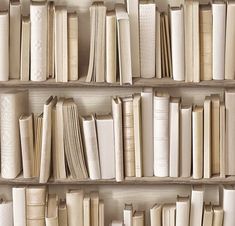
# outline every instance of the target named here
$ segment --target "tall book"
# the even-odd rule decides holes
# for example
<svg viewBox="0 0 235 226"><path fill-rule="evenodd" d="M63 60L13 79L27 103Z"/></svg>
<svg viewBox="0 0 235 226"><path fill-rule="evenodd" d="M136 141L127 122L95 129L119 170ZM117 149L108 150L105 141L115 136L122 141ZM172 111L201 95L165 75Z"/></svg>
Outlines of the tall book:
<svg viewBox="0 0 235 226"><path fill-rule="evenodd" d="M155 64L156 42L156 7L155 3L143 3L141 2L139 6L139 23L140 35L139 33L140 39L140 69L141 73L140 73L142 78L151 78L155 77Z"/></svg>
<svg viewBox="0 0 235 226"><path fill-rule="evenodd" d="M178 195L176 203L176 226L187 226L189 225L190 211L190 202L189 197L179 197Z"/></svg>
<svg viewBox="0 0 235 226"><path fill-rule="evenodd" d="M33 1L30 5L30 9L31 31L31 67L30 65L31 73L31 80L34 81L42 81L46 80L47 76L47 3L45 2L35 2Z"/></svg>
<svg viewBox="0 0 235 226"><path fill-rule="evenodd" d="M10 73L9 75L10 79L19 79L20 77L20 57L21 29L21 5L20 0L11 0L9 10L10 8L10 46L9 44L10 50L10 60L11 64L10 69Z"/></svg>
<svg viewBox="0 0 235 226"><path fill-rule="evenodd" d="M56 194L49 194L47 200L48 198L47 202L45 218L46 226L52 226L59 225L58 218L58 195Z"/></svg>
<svg viewBox="0 0 235 226"><path fill-rule="evenodd" d="M177 7L175 8L171 8L171 37L172 57L172 63L173 79L178 81L182 81L185 80L185 73L184 69L185 61L184 37L184 20L183 7Z"/></svg>
<svg viewBox="0 0 235 226"><path fill-rule="evenodd" d="M60 200L58 206L58 220L59 226L61 225L64 226L68 226L68 221L66 201L64 200Z"/></svg>
<svg viewBox="0 0 235 226"><path fill-rule="evenodd" d="M220 177L225 178L226 172L226 164L227 166L226 159L226 125L226 111L224 102L223 101L220 105Z"/></svg>
<svg viewBox="0 0 235 226"><path fill-rule="evenodd" d="M213 36L213 40L212 44L213 48L213 68L213 79L216 80L221 80L225 79L224 68L225 70L225 42L226 36L225 38L226 32L226 3L222 1L216 1L212 3L212 15L213 33L212 31Z"/></svg>
<svg viewBox="0 0 235 226"><path fill-rule="evenodd" d="M227 185L229 186L224 186L223 191L223 207L224 213L223 226L233 226L235 221L235 188L233 186Z"/></svg>
<svg viewBox="0 0 235 226"><path fill-rule="evenodd" d="M168 94L166 93L156 93L154 97L154 175L157 176L161 177L165 177L169 176L169 104L170 98Z"/></svg>
<svg viewBox="0 0 235 226"><path fill-rule="evenodd" d="M213 226L223 226L223 216L224 214L223 207L219 206L213 206Z"/></svg>
<svg viewBox="0 0 235 226"><path fill-rule="evenodd" d="M133 226L133 208L132 204L125 204L125 206L123 212L123 222L125 225L126 226Z"/></svg>
<svg viewBox="0 0 235 226"><path fill-rule="evenodd" d="M161 51L161 28L160 23L161 25L161 20L160 13L158 9L156 9L156 45L155 43L156 47L156 58L155 67L156 65L155 70L156 78L161 78L162 76L162 68Z"/></svg>
<svg viewBox="0 0 235 226"><path fill-rule="evenodd" d="M176 217L176 205L174 204L165 204L164 206L163 204L162 211L162 225L164 226L168 226L175 225Z"/></svg>
<svg viewBox="0 0 235 226"><path fill-rule="evenodd" d="M24 187L13 187L12 190L13 208L13 213L14 225L17 226L26 226L26 188Z"/></svg>
<svg viewBox="0 0 235 226"><path fill-rule="evenodd" d="M13 224L13 205L12 201L8 201L4 199L2 199L0 203L0 217L1 215L0 221L0 225L8 226L12 226Z"/></svg>
<svg viewBox="0 0 235 226"><path fill-rule="evenodd" d="M143 211L135 211L133 217L133 226L144 226L145 224L145 212Z"/></svg>
<svg viewBox="0 0 235 226"><path fill-rule="evenodd" d="M19 123L19 119L22 114L28 114L28 91L22 91L16 90L11 92L11 91L1 94L1 123L1 175L3 178L12 179L16 177L20 172L22 168L21 163L21 157L20 136Z"/></svg>
<svg viewBox="0 0 235 226"><path fill-rule="evenodd" d="M141 34L139 20L141 16L140 9L139 0L127 0L127 11L129 16L130 24L130 28L131 48L131 55L132 67L132 71L133 77L140 77L140 32Z"/></svg>
<svg viewBox="0 0 235 226"><path fill-rule="evenodd" d="M205 205L204 209L203 218L203 226L212 226L213 224L213 210L211 204L209 205Z"/></svg>
<svg viewBox="0 0 235 226"><path fill-rule="evenodd" d="M161 225L162 221L162 205L156 204L150 209L150 222L151 226L161 226L162 224Z"/></svg>

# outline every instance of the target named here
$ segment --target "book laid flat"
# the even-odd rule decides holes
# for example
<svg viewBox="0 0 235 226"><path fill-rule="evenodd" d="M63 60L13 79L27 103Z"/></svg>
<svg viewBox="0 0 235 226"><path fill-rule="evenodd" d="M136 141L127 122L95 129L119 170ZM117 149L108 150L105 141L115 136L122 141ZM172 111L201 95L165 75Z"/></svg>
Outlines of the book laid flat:
<svg viewBox="0 0 235 226"><path fill-rule="evenodd" d="M160 27L161 21L160 13L156 8L156 45L155 43L156 47L156 59L155 66L156 64L155 70L156 78L161 78L162 76L162 70L161 53L161 25Z"/></svg>
<svg viewBox="0 0 235 226"><path fill-rule="evenodd" d="M123 222L125 226L132 226L133 224L133 208L132 204L125 204L125 206L123 212Z"/></svg>
<svg viewBox="0 0 235 226"><path fill-rule="evenodd" d="M11 62L9 78L12 79L19 79L20 77L20 49L21 29L21 4L19 0L11 0L9 10L10 8L10 46L9 44L10 52L10 62Z"/></svg>
<svg viewBox="0 0 235 226"><path fill-rule="evenodd" d="M21 51L20 60L21 58L20 67L20 80L25 81L29 81L30 77L30 38L31 34L30 33L31 27L31 23L29 17L22 17L22 22L21 41Z"/></svg>
<svg viewBox="0 0 235 226"><path fill-rule="evenodd" d="M58 212L58 218L59 226L61 225L64 226L68 226L68 222L67 209L66 202L65 200L61 200L59 201Z"/></svg>
<svg viewBox="0 0 235 226"><path fill-rule="evenodd" d="M83 127L84 142L85 148L86 158L87 156L87 162L89 174L90 179L101 179L100 163L99 156L99 150L97 136L97 130L95 120L93 115L85 117L82 117Z"/></svg>
<svg viewBox="0 0 235 226"><path fill-rule="evenodd" d="M140 3L139 6L139 24L140 34L139 32L140 40L140 74L142 78L151 78L155 77L155 63L156 43L155 39L156 35L156 7L155 3Z"/></svg>
<svg viewBox="0 0 235 226"><path fill-rule="evenodd" d="M8 226L12 226L13 224L13 205L12 201L8 201L1 199L0 204L0 214L1 216L0 221L0 225Z"/></svg>
<svg viewBox="0 0 235 226"><path fill-rule="evenodd" d="M28 91L18 91L16 90L11 92L11 91L1 94L1 153L1 176L4 178L12 179L16 177L20 172L22 168L21 165L21 155L20 140L19 123L19 119L22 114L28 114Z"/></svg>
<svg viewBox="0 0 235 226"><path fill-rule="evenodd" d="M233 186L227 185L228 186L224 186L223 191L223 207L224 213L223 226L233 226L235 221L235 188Z"/></svg>
<svg viewBox="0 0 235 226"><path fill-rule="evenodd" d="M9 27L9 15L8 11L0 11L0 50L1 48L0 57L0 81L8 81L9 79L9 38L9 32L10 34Z"/></svg>
<svg viewBox="0 0 235 226"><path fill-rule="evenodd" d="M131 47L130 28L130 24L129 17L127 13L123 4L116 4L116 16L117 22L118 52L119 65L120 81L120 85L122 85L128 83L128 84L132 84L132 70L131 51Z"/></svg>
<svg viewBox="0 0 235 226"><path fill-rule="evenodd" d="M224 214L223 207L217 206L213 206L213 226L222 226L223 224L223 216Z"/></svg>
<svg viewBox="0 0 235 226"><path fill-rule="evenodd" d="M17 226L26 226L26 192L26 188L24 187L13 187L12 189L13 207L13 213L14 225Z"/></svg>
<svg viewBox="0 0 235 226"><path fill-rule="evenodd" d="M203 218L203 226L212 226L213 222L213 210L211 204L209 205L205 205L204 209Z"/></svg>
<svg viewBox="0 0 235 226"><path fill-rule="evenodd" d="M179 197L178 195L176 203L176 226L187 226L189 225L190 211L190 202L189 197Z"/></svg>
<svg viewBox="0 0 235 226"><path fill-rule="evenodd" d="M168 143L169 139L169 103L170 99L168 94L164 93L156 93L154 97L154 175L157 176L161 177L165 177L169 176L169 165L168 161L169 157L169 147Z"/></svg>
<svg viewBox="0 0 235 226"><path fill-rule="evenodd" d="M152 226L161 226L162 224L161 225L162 221L161 223L162 215L162 205L156 204L150 209L150 221Z"/></svg>
<svg viewBox="0 0 235 226"><path fill-rule="evenodd" d="M184 34L184 19L183 8L181 7L179 8L171 8L171 37L172 57L172 63L173 79L177 81L181 81L185 80L185 74L184 67L185 63Z"/></svg>
<svg viewBox="0 0 235 226"><path fill-rule="evenodd" d="M68 30L68 24L67 9L64 7L57 6L56 8L55 6L55 77L57 82L67 82L68 80L68 34L67 36Z"/></svg>
<svg viewBox="0 0 235 226"><path fill-rule="evenodd" d="M32 2L30 5L30 9L31 29L31 67L30 65L31 73L31 78L29 78L33 81L45 81L47 77L47 3L45 2Z"/></svg>
<svg viewBox="0 0 235 226"><path fill-rule="evenodd" d="M71 81L78 80L78 16L76 12L72 13L68 13L68 80Z"/></svg>
<svg viewBox="0 0 235 226"><path fill-rule="evenodd" d="M90 193L91 203L91 224L89 225L94 226L99 226L99 205L100 199L99 201L99 196L98 192L92 192Z"/></svg>
<svg viewBox="0 0 235 226"><path fill-rule="evenodd" d="M100 161L101 177L103 179L110 179L115 178L115 162L114 141L114 136L113 119L111 115L103 115L101 116L96 116L96 126L98 142L99 156Z"/></svg>
<svg viewBox="0 0 235 226"><path fill-rule="evenodd" d="M30 178L34 177L35 174L34 169L34 161L35 163L34 156L34 143L33 122L33 118L32 114L30 115L22 115L19 120L20 134L21 148L22 156L23 170L23 174L24 178Z"/></svg>
<svg viewBox="0 0 235 226"><path fill-rule="evenodd" d="M162 225L167 226L175 225L176 221L175 223L176 217L176 205L174 204L164 204L162 208Z"/></svg>
<svg viewBox="0 0 235 226"><path fill-rule="evenodd" d="M213 2L212 5L212 21L213 33L212 31L213 37L212 45L213 47L213 59L212 57L213 63L213 79L216 80L224 80L225 76L224 74L225 64L225 48L226 20L226 3L222 1L217 1L219 2Z"/></svg>
<svg viewBox="0 0 235 226"><path fill-rule="evenodd" d="M220 177L225 178L226 174L226 168L227 164L226 159L226 127L225 129L226 123L226 111L224 102L221 102L220 105Z"/></svg>
<svg viewBox="0 0 235 226"><path fill-rule="evenodd" d="M47 204L45 218L46 226L58 226L58 195L56 194L49 194L47 198Z"/></svg>
<svg viewBox="0 0 235 226"><path fill-rule="evenodd" d="M124 164L123 145L123 132L122 127L123 129L122 112L122 102L120 98L118 97L113 97L112 100L112 111L114 126L114 138L115 158L115 169L116 181L122 181L124 178Z"/></svg>
<svg viewBox="0 0 235 226"><path fill-rule="evenodd" d="M83 203L83 218L84 226L90 226L91 217L90 215L91 209L90 204L91 206L90 202L91 204L90 196L89 194L85 194L84 196Z"/></svg>
<svg viewBox="0 0 235 226"><path fill-rule="evenodd" d="M145 224L145 212L143 211L135 211L133 217L133 226L144 226Z"/></svg>
<svg viewBox="0 0 235 226"><path fill-rule="evenodd" d="M106 82L110 83L114 83L116 82L117 66L117 43L116 24L116 18L115 11L108 11L106 15L106 76L105 78Z"/></svg>

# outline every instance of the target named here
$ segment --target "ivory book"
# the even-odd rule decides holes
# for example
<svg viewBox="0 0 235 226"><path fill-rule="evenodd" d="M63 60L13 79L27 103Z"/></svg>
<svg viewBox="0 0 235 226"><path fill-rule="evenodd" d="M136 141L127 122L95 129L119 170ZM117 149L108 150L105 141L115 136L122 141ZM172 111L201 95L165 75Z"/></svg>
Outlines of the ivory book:
<svg viewBox="0 0 235 226"><path fill-rule="evenodd" d="M0 225L8 226L12 226L13 224L13 205L12 201L7 201L3 199L1 199L0 204Z"/></svg>
<svg viewBox="0 0 235 226"><path fill-rule="evenodd" d="M103 200L100 200L99 203L99 209L98 207L99 215L99 224L97 225L102 226L104 226L104 204Z"/></svg>
<svg viewBox="0 0 235 226"><path fill-rule="evenodd" d="M13 187L12 189L13 207L13 212L14 226L26 226L26 188L24 187ZM1 217L3 217L2 215Z"/></svg>
<svg viewBox="0 0 235 226"><path fill-rule="evenodd" d="M145 226L145 212L143 211L135 211L133 217L133 226Z"/></svg>
<svg viewBox="0 0 235 226"><path fill-rule="evenodd" d="M111 226L124 226L124 223L122 221L114 220L108 225Z"/></svg>
<svg viewBox="0 0 235 226"><path fill-rule="evenodd" d="M85 194L84 196L83 203L83 216L84 226L90 226L91 224L90 225L91 219L91 201L90 196L89 194Z"/></svg>
<svg viewBox="0 0 235 226"><path fill-rule="evenodd" d="M92 192L90 193L91 203L91 226L99 226L99 196L98 192Z"/></svg>
<svg viewBox="0 0 235 226"><path fill-rule="evenodd" d="M161 22L160 13L156 8L156 45L155 43L156 47L156 59L155 66L156 64L155 70L156 78L162 78L162 68L161 51L161 31L160 27L162 26L160 26Z"/></svg>
<svg viewBox="0 0 235 226"><path fill-rule="evenodd" d="M56 194L48 194L48 198L47 202L45 218L46 226L57 226L59 225L58 218L58 195Z"/></svg>
<svg viewBox="0 0 235 226"><path fill-rule="evenodd" d="M189 197L182 197L178 196L177 198L176 205L176 226L187 226L189 225L190 211L190 202Z"/></svg>
<svg viewBox="0 0 235 226"><path fill-rule="evenodd" d="M175 225L176 217L176 205L174 204L165 204L164 206L163 204L162 211L162 225L164 226L168 226Z"/></svg>
<svg viewBox="0 0 235 226"><path fill-rule="evenodd" d="M213 206L213 226L223 226L223 216L224 214L223 207L219 206Z"/></svg>
<svg viewBox="0 0 235 226"><path fill-rule="evenodd" d="M133 226L133 208L132 204L125 204L125 206L123 212L123 222L125 225L126 226Z"/></svg>
<svg viewBox="0 0 235 226"><path fill-rule="evenodd" d="M227 164L226 159L226 127L225 129L226 123L226 112L225 105L222 101L222 103L220 103L220 176L223 178L225 178L226 172L226 168Z"/></svg>
<svg viewBox="0 0 235 226"><path fill-rule="evenodd" d="M204 209L203 220L203 226L212 226L213 224L213 210L211 204L209 205L205 205Z"/></svg>
<svg viewBox="0 0 235 226"><path fill-rule="evenodd" d="M223 207L224 213L223 226L233 226L235 221L235 188L233 186L229 185L225 186L224 185L223 192Z"/></svg>
<svg viewBox="0 0 235 226"><path fill-rule="evenodd" d="M162 205L156 204L150 209L150 222L151 226L162 226Z"/></svg>

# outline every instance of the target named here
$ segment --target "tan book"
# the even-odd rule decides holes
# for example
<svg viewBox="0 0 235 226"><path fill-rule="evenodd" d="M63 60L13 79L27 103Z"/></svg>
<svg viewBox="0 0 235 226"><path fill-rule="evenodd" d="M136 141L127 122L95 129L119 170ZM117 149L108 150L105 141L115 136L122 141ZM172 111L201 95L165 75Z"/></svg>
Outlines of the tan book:
<svg viewBox="0 0 235 226"><path fill-rule="evenodd" d="M60 200L58 207L58 220L59 226L68 226L67 211L66 201L64 200Z"/></svg>
<svg viewBox="0 0 235 226"><path fill-rule="evenodd" d="M144 226L145 224L145 212L143 211L135 211L133 217L133 226Z"/></svg>
<svg viewBox="0 0 235 226"><path fill-rule="evenodd" d="M91 214L91 224L89 225L94 226L99 226L99 196L98 192L92 192L90 193L91 203L91 210L90 208L91 212L90 212Z"/></svg>
<svg viewBox="0 0 235 226"><path fill-rule="evenodd" d="M226 127L225 129L226 123L226 112L225 105L222 101L220 104L220 176L224 178L225 178L226 172L226 138Z"/></svg>
<svg viewBox="0 0 235 226"><path fill-rule="evenodd" d="M162 77L166 77L167 76L166 73L166 65L165 60L166 44L165 31L164 20L164 16L161 12L160 17L160 31L161 47L161 65L162 73Z"/></svg>
<svg viewBox="0 0 235 226"><path fill-rule="evenodd" d="M150 220L151 226L162 226L162 205L156 204L150 209Z"/></svg>
<svg viewBox="0 0 235 226"><path fill-rule="evenodd" d="M203 226L212 226L213 224L213 210L211 204L209 205L205 205L204 209L203 220Z"/></svg>
<svg viewBox="0 0 235 226"><path fill-rule="evenodd" d="M216 226L223 226L223 222L224 212L223 207L219 206L213 206L213 224L211 225Z"/></svg>
<svg viewBox="0 0 235 226"><path fill-rule="evenodd" d="M83 201L83 214L84 226L90 226L91 224L91 201L90 196L89 194L85 194Z"/></svg>
<svg viewBox="0 0 235 226"><path fill-rule="evenodd" d="M156 78L162 78L162 70L161 53L161 41L162 43L161 36L161 19L159 10L156 7L156 45L155 43L156 47L156 63L155 63L156 65L155 70Z"/></svg>
<svg viewBox="0 0 235 226"><path fill-rule="evenodd" d="M100 200L99 203L99 224L97 225L101 226L104 226L104 204L103 200Z"/></svg>
<svg viewBox="0 0 235 226"><path fill-rule="evenodd" d="M54 194L49 194L48 197L46 209L46 215L45 213L46 217L45 215L46 226L57 226L59 225L58 218L58 195Z"/></svg>

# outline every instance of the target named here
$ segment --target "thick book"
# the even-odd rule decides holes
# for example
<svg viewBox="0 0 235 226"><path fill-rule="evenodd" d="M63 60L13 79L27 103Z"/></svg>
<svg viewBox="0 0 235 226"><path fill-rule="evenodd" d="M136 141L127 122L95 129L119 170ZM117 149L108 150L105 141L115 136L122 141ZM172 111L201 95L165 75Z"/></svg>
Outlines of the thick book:
<svg viewBox="0 0 235 226"><path fill-rule="evenodd" d="M156 93L154 97L154 175L157 176L161 177L165 177L169 176L169 106L170 98L168 94L166 93Z"/></svg>
<svg viewBox="0 0 235 226"><path fill-rule="evenodd" d="M59 225L58 218L58 195L56 194L48 194L47 201L46 211L45 218L46 226L57 226Z"/></svg>
<svg viewBox="0 0 235 226"><path fill-rule="evenodd" d="M89 194L85 194L84 196L83 203L83 218L84 226L90 226L91 218L90 214L91 212L91 201L90 196Z"/></svg>
<svg viewBox="0 0 235 226"><path fill-rule="evenodd" d="M45 81L47 78L47 3L45 2L31 2L30 7L31 32L31 63L30 67L31 73L31 80L34 81Z"/></svg>
<svg viewBox="0 0 235 226"><path fill-rule="evenodd" d="M1 94L1 136L1 175L3 178L12 179L18 176L22 168L21 159L20 131L19 128L19 119L22 114L28 114L28 91L22 91L16 90L11 92L11 91Z"/></svg>
<svg viewBox="0 0 235 226"><path fill-rule="evenodd" d="M204 207L203 220L203 224L201 225L206 226L213 226L213 210L211 204L207 205L205 205Z"/></svg>
<svg viewBox="0 0 235 226"><path fill-rule="evenodd" d="M189 226L190 212L190 202L189 197L182 197L178 196L177 198L176 205L176 226Z"/></svg>
<svg viewBox="0 0 235 226"><path fill-rule="evenodd" d="M59 226L68 226L68 219L67 208L66 201L64 200L60 200L58 206L58 220Z"/></svg>
<svg viewBox="0 0 235 226"><path fill-rule="evenodd" d="M99 226L99 205L100 199L99 201L99 196L98 192L92 192L90 193L91 203L91 226Z"/></svg>
<svg viewBox="0 0 235 226"><path fill-rule="evenodd" d="M213 226L223 226L223 222L224 212L223 207L219 206L213 206Z"/></svg>
<svg viewBox="0 0 235 226"><path fill-rule="evenodd" d="M150 222L151 226L162 226L162 205L158 204L155 204L150 210Z"/></svg>
<svg viewBox="0 0 235 226"><path fill-rule="evenodd" d="M6 201L5 199L1 199L0 204L0 225L8 226L12 226L13 224L13 205L12 201Z"/></svg>
<svg viewBox="0 0 235 226"><path fill-rule="evenodd" d="M13 187L12 190L13 208L13 212L14 226L26 226L26 188L24 187ZM2 215L1 217L3 217Z"/></svg>
<svg viewBox="0 0 235 226"><path fill-rule="evenodd" d="M125 225L126 226L133 226L133 208L132 204L125 204L125 206L123 212L123 222Z"/></svg>
<svg viewBox="0 0 235 226"><path fill-rule="evenodd" d="M133 215L133 226L145 226L145 212L143 211L135 211Z"/></svg>
<svg viewBox="0 0 235 226"><path fill-rule="evenodd" d="M223 187L223 207L224 213L223 226L233 226L235 221L235 190L234 186L228 185Z"/></svg>
<svg viewBox="0 0 235 226"><path fill-rule="evenodd" d="M176 205L174 204L164 204L162 208L162 225L165 226L170 226L175 225L176 221Z"/></svg>

